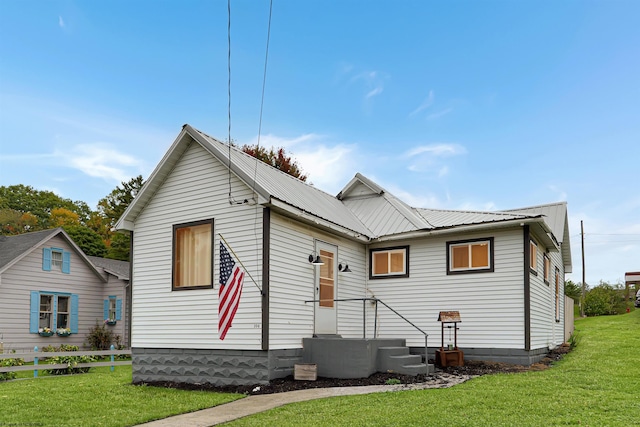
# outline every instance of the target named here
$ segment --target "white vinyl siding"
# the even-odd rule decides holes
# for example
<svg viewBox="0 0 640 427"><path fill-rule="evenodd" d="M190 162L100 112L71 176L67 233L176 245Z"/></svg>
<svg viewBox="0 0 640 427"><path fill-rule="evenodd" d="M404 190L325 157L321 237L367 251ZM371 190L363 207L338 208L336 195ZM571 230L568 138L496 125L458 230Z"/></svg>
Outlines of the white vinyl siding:
<svg viewBox="0 0 640 427"><path fill-rule="evenodd" d="M550 282L545 284L543 275L530 275L531 303L531 349L546 348L553 348L563 343L564 339L564 327L563 323L564 313L564 278L561 253L557 251L550 251L548 254L550 261ZM560 304L560 322L555 322L555 269L557 266L560 270L559 276L560 294L559 298ZM537 269L542 272L543 269L544 257L538 257L538 262ZM544 249L539 247L540 252Z"/></svg>
<svg viewBox="0 0 640 427"><path fill-rule="evenodd" d="M429 334L429 346L439 345L441 334L440 324L437 320L439 311L459 311L462 319L458 333L458 343L459 347L494 348L524 348L524 297L523 276L524 272L522 227L514 229L463 235L453 234L449 236L398 242L398 244L410 244L410 277L382 281L370 280L368 285L371 292ZM447 241L481 238L494 237L494 272L473 273L447 276L446 265ZM378 328L380 337L405 337L409 346L424 346L424 336L384 307L378 307ZM369 317L369 325L373 325L373 318Z"/></svg>
<svg viewBox="0 0 640 427"><path fill-rule="evenodd" d="M262 208L251 203L230 204L228 199L229 189L228 169L197 144L192 143L174 168L145 207L136 221L134 234L132 316L132 347L218 349L225 348L261 350L261 297L257 286L261 286ZM173 225L210 218L214 218L214 250L213 289L197 289L173 292L171 282ZM240 304L232 325L224 341L218 339L219 234L223 235L247 269ZM252 200L252 191L232 174L232 196L237 200Z"/></svg>
<svg viewBox="0 0 640 427"><path fill-rule="evenodd" d="M314 284L315 267L308 262L308 255L314 252L314 243L315 239L337 246L337 261L349 264L350 273L338 272L336 284L337 290L336 299L359 298L364 297L363 276L365 272L364 264L365 254L363 245L333 236L293 220L272 212L271 217L270 320L270 349L300 348L304 337L311 337L314 332L314 303L304 303L315 299ZM362 337L362 302L336 302L338 333L345 337Z"/></svg>
<svg viewBox="0 0 640 427"><path fill-rule="evenodd" d="M0 322L5 351L16 350L32 350L37 345L40 349L44 346L65 344L82 346L89 329L102 320L103 307L102 303L103 288L104 284L90 267L84 263L71 246L62 237L56 236L49 240L42 246L34 249L2 274L0 281ZM45 338L30 332L30 307L32 291L47 293L61 293L78 295L79 306L78 319L78 333L67 337L59 337L55 335ZM71 273L66 274L59 270L43 271L43 247L53 247L70 252Z"/></svg>

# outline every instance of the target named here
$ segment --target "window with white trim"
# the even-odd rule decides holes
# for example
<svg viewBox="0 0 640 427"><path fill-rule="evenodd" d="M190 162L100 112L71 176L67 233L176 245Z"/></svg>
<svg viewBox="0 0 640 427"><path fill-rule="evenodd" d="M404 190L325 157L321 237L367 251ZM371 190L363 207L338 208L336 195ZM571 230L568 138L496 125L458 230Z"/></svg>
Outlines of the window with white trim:
<svg viewBox="0 0 640 427"><path fill-rule="evenodd" d="M47 328L50 329L53 327L53 317L52 319L53 311L53 295L40 294L39 313L39 320L38 325L39 329Z"/></svg>
<svg viewBox="0 0 640 427"><path fill-rule="evenodd" d="M490 272L494 271L493 261L494 257L493 243L495 239L489 238L447 242L447 274L467 273Z"/></svg>
<svg viewBox="0 0 640 427"><path fill-rule="evenodd" d="M71 253L60 248L46 247L43 248L42 265L42 271L60 271L65 274L70 274Z"/></svg>
<svg viewBox="0 0 640 427"><path fill-rule="evenodd" d="M60 329L68 329L73 334L78 333L78 318L79 298L77 294L71 294L62 292L42 291L30 291L30 315L29 332L34 334L46 332L45 328L51 332L55 332Z"/></svg>
<svg viewBox="0 0 640 427"><path fill-rule="evenodd" d="M373 249L370 250L370 279L386 278L409 277L409 246Z"/></svg>

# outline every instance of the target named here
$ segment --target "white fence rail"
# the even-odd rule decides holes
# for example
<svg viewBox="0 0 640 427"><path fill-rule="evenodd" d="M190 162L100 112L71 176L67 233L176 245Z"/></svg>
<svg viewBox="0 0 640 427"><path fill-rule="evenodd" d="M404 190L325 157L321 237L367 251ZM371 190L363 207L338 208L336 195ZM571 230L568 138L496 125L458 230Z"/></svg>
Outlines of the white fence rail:
<svg viewBox="0 0 640 427"><path fill-rule="evenodd" d="M0 367L0 373L34 370L34 377L38 377L38 370L45 370L74 368L97 367L110 366L112 372L115 366L131 365L131 360L121 361L114 361L116 355L131 356L131 350L115 350L112 345L110 350L86 351L72 351L40 352L36 346L33 352L10 353L0 354L0 361L4 359L21 359L27 362L33 362L33 365L14 366ZM71 356L110 356L111 360L109 361L78 363L71 365L64 363L53 364L45 363L39 363L44 359L58 356L66 357Z"/></svg>

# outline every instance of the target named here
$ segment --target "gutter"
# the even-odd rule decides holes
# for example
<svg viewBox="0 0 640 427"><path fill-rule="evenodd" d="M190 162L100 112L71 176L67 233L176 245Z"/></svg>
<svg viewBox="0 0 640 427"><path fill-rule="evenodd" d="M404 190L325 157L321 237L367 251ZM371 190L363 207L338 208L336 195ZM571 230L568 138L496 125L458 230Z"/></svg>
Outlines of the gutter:
<svg viewBox="0 0 640 427"><path fill-rule="evenodd" d="M405 233L390 235L371 239L371 243L386 242L445 235L456 234L467 232L472 232L490 229L496 229L511 228L516 226L535 225L540 226L545 233L544 236L541 236L546 246L557 247L547 233L552 232L541 217L531 218L515 219L489 223L482 223L459 226L452 226L444 228L429 230L418 230Z"/></svg>

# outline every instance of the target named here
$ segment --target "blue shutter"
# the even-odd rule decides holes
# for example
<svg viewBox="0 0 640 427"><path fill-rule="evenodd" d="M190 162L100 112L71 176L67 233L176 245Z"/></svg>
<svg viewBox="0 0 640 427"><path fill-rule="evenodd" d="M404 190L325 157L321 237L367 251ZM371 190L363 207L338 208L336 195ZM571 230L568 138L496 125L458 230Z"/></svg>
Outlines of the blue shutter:
<svg viewBox="0 0 640 427"><path fill-rule="evenodd" d="M51 248L43 248L43 256L42 269L45 271L51 271Z"/></svg>
<svg viewBox="0 0 640 427"><path fill-rule="evenodd" d="M71 333L78 333L78 328L79 306L79 299L77 294L71 294L71 298L70 325Z"/></svg>
<svg viewBox="0 0 640 427"><path fill-rule="evenodd" d="M63 253L62 272L66 274L70 274L70 252L66 251L63 251Z"/></svg>
<svg viewBox="0 0 640 427"><path fill-rule="evenodd" d="M106 298L103 302L103 319L105 320L109 318L109 300L107 299Z"/></svg>
<svg viewBox="0 0 640 427"><path fill-rule="evenodd" d="M40 295L38 291L31 291L30 301L30 328L29 333L38 333L39 325L39 313Z"/></svg>
<svg viewBox="0 0 640 427"><path fill-rule="evenodd" d="M122 299L117 299L116 302L116 320L121 320L122 303Z"/></svg>

